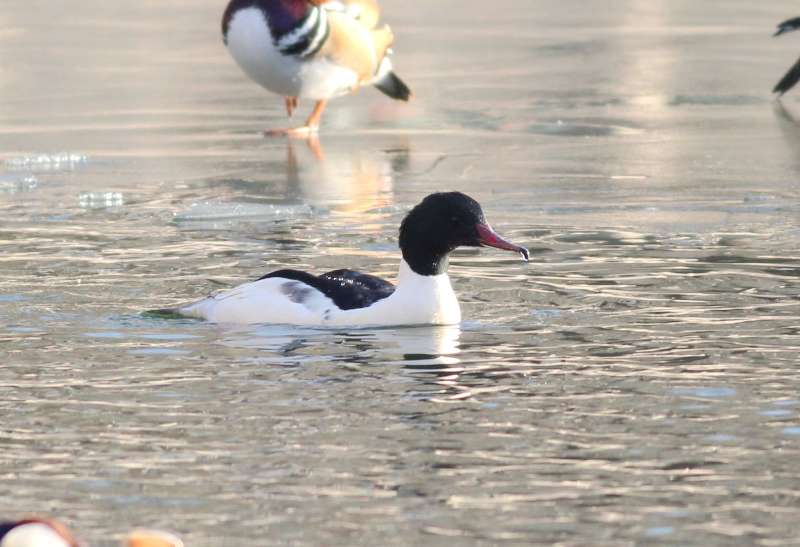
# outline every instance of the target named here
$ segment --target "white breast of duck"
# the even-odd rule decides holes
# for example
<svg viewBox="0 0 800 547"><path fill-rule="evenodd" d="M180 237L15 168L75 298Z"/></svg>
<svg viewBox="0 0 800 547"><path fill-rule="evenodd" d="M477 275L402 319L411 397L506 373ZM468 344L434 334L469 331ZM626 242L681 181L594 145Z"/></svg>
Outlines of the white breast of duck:
<svg viewBox="0 0 800 547"><path fill-rule="evenodd" d="M470 197L457 192L431 194L406 216L400 227L400 247L403 255L396 286L378 277L349 270L338 270L317 276L297 270L280 270L269 274L256 281L244 284L189 305L166 311L219 323L276 323L328 327L351 326L452 325L461 322L460 307L447 274L449 253L459 246L490 246L519 253L527 260L528 250L500 238L486 222L479 204Z"/></svg>
<svg viewBox="0 0 800 547"><path fill-rule="evenodd" d="M322 100L346 94L358 84L358 76L355 71L337 64L318 54L330 34L329 12L325 7L312 5L305 1L288 3L260 0L235 0L230 3L223 19L223 31L225 42L233 58L249 77L270 91L285 96Z"/></svg>

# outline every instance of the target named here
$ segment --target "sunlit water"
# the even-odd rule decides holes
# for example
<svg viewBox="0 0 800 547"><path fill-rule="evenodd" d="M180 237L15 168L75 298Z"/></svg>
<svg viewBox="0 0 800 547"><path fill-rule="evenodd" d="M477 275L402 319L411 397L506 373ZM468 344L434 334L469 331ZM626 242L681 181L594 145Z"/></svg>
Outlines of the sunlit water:
<svg viewBox="0 0 800 547"><path fill-rule="evenodd" d="M384 2L395 32L398 71L416 90L417 100L405 107L368 90L334 103L326 114L320 145L263 139L260 129L285 124L282 103L242 77L222 47L217 28L222 1L63 2L9 0L0 14L0 407L0 516L46 513L60 516L95 545L112 545L131 526L173 529L193 545L608 544L795 544L800 533L800 381L797 369L800 326L799 129L797 93L774 105L768 91L800 52L800 36L768 37L775 23L799 13L792 3L658 1L588 2L506 1L490 8L479 2ZM185 302L285 265L319 272L346 266L392 277L397 267L396 231L403 214L426 193L456 188L476 197L499 232L531 248L532 263L492 250L459 251L450 270L466 318L461 327L330 331L272 326L236 328L142 317L142 310Z"/></svg>

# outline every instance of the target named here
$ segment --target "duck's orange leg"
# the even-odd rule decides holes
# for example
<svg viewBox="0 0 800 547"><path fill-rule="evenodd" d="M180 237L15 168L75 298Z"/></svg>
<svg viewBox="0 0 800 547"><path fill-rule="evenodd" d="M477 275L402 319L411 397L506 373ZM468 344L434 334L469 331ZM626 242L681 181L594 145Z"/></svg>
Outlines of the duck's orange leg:
<svg viewBox="0 0 800 547"><path fill-rule="evenodd" d="M318 132L319 124L322 114L327 104L327 100L321 100L316 102L314 108L304 126L293 128L285 128L268 130L264 133L269 136L285 136L301 138L307 138L312 135L314 135ZM289 98L287 98L287 112L289 108Z"/></svg>
<svg viewBox="0 0 800 547"><path fill-rule="evenodd" d="M327 102L326 100L317 101L312 112L306 122L306 126L312 129L316 133L319 127L319 123L323 112L326 106Z"/></svg>
<svg viewBox="0 0 800 547"><path fill-rule="evenodd" d="M288 117L291 118L293 115L294 111L297 107L299 102L297 97L285 97L285 104Z"/></svg>

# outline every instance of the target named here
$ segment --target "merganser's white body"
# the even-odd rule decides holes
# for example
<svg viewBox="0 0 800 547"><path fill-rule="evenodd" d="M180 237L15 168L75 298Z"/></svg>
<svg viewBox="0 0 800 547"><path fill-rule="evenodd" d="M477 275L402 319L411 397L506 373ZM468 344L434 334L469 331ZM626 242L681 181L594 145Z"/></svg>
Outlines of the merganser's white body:
<svg viewBox="0 0 800 547"><path fill-rule="evenodd" d="M342 310L322 292L299 281L275 277L244 284L176 310L181 315L204 319L212 322L245 324L256 323L282 323L306 326L337 327L347 326L366 327L416 325L452 325L461 322L460 307L447 274L431 275L420 275L415 272L402 260L395 291L389 296L365 308Z"/></svg>
<svg viewBox="0 0 800 547"><path fill-rule="evenodd" d="M486 221L480 206L475 200L459 192L446 192L429 195L410 211L401 222L398 241L402 255L396 286L377 277L347 269L335 270L318 276L303 271L283 269L272 272L256 281L227 290L189 305L160 311L166 313L198 318L218 323L248 324L257 323L328 327L366 327L458 324L461 320L460 307L447 274L448 255L460 246L488 246L518 253L527 261L529 257L528 249L502 239Z"/></svg>

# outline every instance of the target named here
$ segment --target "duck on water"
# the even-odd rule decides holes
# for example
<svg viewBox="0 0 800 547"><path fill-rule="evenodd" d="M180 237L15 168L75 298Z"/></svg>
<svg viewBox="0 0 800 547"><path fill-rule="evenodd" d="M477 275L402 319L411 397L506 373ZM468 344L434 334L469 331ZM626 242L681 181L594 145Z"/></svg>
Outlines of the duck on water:
<svg viewBox="0 0 800 547"><path fill-rule="evenodd" d="M317 276L303 271L284 269L267 274L259 279L216 294L195 303L157 312L203 319L218 323L251 324L289 324L309 326L359 326L448 325L461 322L460 307L447 274L449 253L461 246L487 246L519 253L526 262L530 256L527 249L503 239L487 223L480 205L467 195L457 192L431 194L409 212L400 226L399 243L402 255L396 286L381 278L347 269L337 270Z"/></svg>

